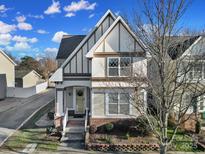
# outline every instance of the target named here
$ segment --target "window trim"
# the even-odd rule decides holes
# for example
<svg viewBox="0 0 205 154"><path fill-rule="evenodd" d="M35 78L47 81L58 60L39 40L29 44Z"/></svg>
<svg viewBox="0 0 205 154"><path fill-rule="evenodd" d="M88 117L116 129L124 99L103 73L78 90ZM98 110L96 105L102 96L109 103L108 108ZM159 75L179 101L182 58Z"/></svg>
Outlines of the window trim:
<svg viewBox="0 0 205 154"><path fill-rule="evenodd" d="M129 75L121 75L121 68L125 68L126 67L122 67L120 66L121 62L121 58L129 58L130 62L130 67L129 65L130 69L130 74L131 76L131 70L132 66L131 57L107 57L107 70L106 68L107 72L107 76L110 77L128 77ZM115 68L113 67L109 67L109 60L112 59L118 59L118 67L117 65L118 70L118 74L119 75L115 76L110 75L109 70L109 68Z"/></svg>
<svg viewBox="0 0 205 154"><path fill-rule="evenodd" d="M125 93L127 92L109 92L105 93L106 97L105 103L106 103L105 107L106 105L106 112L105 112L107 116L127 116L131 115L131 101L129 97L129 102L127 103L120 103L120 94L128 94L130 97L130 93L129 92ZM116 114L110 114L109 111L109 104L116 104L114 103L109 103L109 94L116 94L118 95L117 110L118 113ZM128 104L128 114L121 114L119 113L120 109L120 104Z"/></svg>

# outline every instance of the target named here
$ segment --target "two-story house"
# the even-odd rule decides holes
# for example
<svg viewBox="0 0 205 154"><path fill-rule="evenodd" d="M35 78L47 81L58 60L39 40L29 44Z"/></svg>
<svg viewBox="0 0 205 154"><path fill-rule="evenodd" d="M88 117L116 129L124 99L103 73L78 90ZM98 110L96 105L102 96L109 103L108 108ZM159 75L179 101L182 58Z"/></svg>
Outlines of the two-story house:
<svg viewBox="0 0 205 154"><path fill-rule="evenodd" d="M133 76L141 71L145 76L147 72L146 62L147 64L145 48L142 42L138 39L134 33L126 23L121 16L116 17L109 9L95 26L89 34L85 36L64 36L60 45L58 57L60 66L50 79L56 83L55 115L55 126L63 128L69 127L69 121L81 118L82 123L86 125L88 119L85 117L89 117L89 125L94 125L99 126L104 124L122 119L127 119L134 118L140 114L131 102L129 98L135 87L128 82L128 76ZM143 87L141 93L145 103L146 101L146 91Z"/></svg>

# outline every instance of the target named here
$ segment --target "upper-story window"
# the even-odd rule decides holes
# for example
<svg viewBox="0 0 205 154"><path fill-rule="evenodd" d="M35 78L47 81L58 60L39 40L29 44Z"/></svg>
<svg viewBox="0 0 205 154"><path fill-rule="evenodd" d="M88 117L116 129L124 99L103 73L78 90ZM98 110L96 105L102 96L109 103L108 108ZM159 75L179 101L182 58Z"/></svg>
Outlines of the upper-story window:
<svg viewBox="0 0 205 154"><path fill-rule="evenodd" d="M192 64L189 72L189 79L190 79L193 80L191 79L198 80L205 79L205 68L204 63L200 62L199 62Z"/></svg>
<svg viewBox="0 0 205 154"><path fill-rule="evenodd" d="M108 76L129 76L131 72L131 68L130 66L131 62L131 58L129 57L115 57L113 58L109 57L108 60Z"/></svg>

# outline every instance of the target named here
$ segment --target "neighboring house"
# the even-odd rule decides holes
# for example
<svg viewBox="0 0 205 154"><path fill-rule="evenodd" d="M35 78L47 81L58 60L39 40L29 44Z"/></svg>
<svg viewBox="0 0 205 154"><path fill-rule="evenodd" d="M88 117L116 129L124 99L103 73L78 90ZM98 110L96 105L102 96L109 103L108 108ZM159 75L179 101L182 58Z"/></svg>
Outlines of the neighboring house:
<svg viewBox="0 0 205 154"><path fill-rule="evenodd" d="M123 119L131 119L136 117L139 113L133 105L129 97L134 90L134 86L129 84L126 80L128 76L132 76L142 71L145 76L147 72L145 47L132 31L121 16L116 17L111 11L107 11L103 17L98 22L91 32L87 35L82 37L75 42L74 40L65 42L66 37L71 38L68 36L64 37L62 40L57 58L59 64L62 64L49 80L56 82L55 123L56 127L65 128L71 119L69 118L84 117L84 119L88 109L89 113L89 124L99 126L109 122L116 121ZM142 89L141 93L144 100L146 103L146 91ZM72 36L74 39L80 36Z"/></svg>
<svg viewBox="0 0 205 154"><path fill-rule="evenodd" d="M15 70L15 86L18 87L26 88L30 87L35 86L38 84L43 82L42 76L34 70Z"/></svg>
<svg viewBox="0 0 205 154"><path fill-rule="evenodd" d="M7 87L15 87L15 68L16 64L4 51L0 50L0 74L5 74L6 76Z"/></svg>
<svg viewBox="0 0 205 154"><path fill-rule="evenodd" d="M169 63L169 68L164 69L170 72L175 72L178 76L178 82L186 83L186 88L180 88L184 91L177 89L176 95L177 93L181 93L179 96L183 93L182 104L189 104L193 101L193 105L188 109L185 116L190 116L190 114L197 111L197 113L205 113L205 95L201 95L201 93L205 92L204 88L205 88L205 36L172 36L170 39L169 50L166 56ZM154 90L159 88L155 88L160 85L158 72L157 66L151 58L148 61L148 66L147 70L148 74L148 78L152 81L153 85ZM191 129L195 128L196 118L192 117L182 125L187 129ZM172 65L176 65L176 58L180 61L179 67L172 67L172 68L176 70L171 70ZM154 98L148 99L149 103L153 104ZM175 79L169 83L170 88L172 83L174 83ZM175 96L176 102L181 100Z"/></svg>

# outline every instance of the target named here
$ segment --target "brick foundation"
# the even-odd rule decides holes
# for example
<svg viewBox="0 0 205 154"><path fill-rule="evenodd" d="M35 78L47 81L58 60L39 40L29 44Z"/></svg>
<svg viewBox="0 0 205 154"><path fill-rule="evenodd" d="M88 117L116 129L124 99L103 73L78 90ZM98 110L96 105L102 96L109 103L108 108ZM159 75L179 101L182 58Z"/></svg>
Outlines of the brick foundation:
<svg viewBox="0 0 205 154"><path fill-rule="evenodd" d="M63 117L55 117L54 124L55 124L55 128L60 128L61 130L62 126Z"/></svg>
<svg viewBox="0 0 205 154"><path fill-rule="evenodd" d="M190 116L190 118L180 126L183 126L181 127L189 131L195 131L196 118L195 115L191 115L193 116ZM188 118L189 115L187 115L183 118L185 119Z"/></svg>

